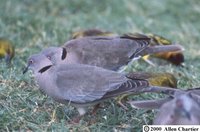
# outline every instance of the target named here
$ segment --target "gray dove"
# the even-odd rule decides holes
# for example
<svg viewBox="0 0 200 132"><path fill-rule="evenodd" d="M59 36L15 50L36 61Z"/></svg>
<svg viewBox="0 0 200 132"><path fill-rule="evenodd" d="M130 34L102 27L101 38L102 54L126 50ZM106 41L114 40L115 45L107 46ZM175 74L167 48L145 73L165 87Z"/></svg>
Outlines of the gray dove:
<svg viewBox="0 0 200 132"><path fill-rule="evenodd" d="M190 93L184 93L186 94L181 94L178 96L177 96L172 100L167 102L162 105L159 112L156 116L155 120L154 121L154 125L200 125L200 106L190 95Z"/></svg>
<svg viewBox="0 0 200 132"><path fill-rule="evenodd" d="M31 56L28 60L28 64L26 68L23 73L25 73L29 68L33 71L35 78L39 86L40 90L57 101L64 104L70 104L75 107L76 107L78 111L81 116L85 114L88 106L94 105L107 99L118 96L122 94L132 93L137 94L145 92L158 92L172 89L168 88L160 88L149 86L148 81L140 79L131 79L125 76L124 74L94 66L87 65L81 64L61 64L57 65L52 56L52 61L42 54L36 54Z"/></svg>
<svg viewBox="0 0 200 132"><path fill-rule="evenodd" d="M192 88L184 90L182 89L171 90L167 90L163 93L169 96L168 97L160 99L148 100L138 100L134 101L136 100L129 101L130 105L134 108L145 109L158 109L165 103L172 100L173 99L183 94L188 94L190 93L191 98L193 98L200 106L200 88Z"/></svg>
<svg viewBox="0 0 200 132"><path fill-rule="evenodd" d="M129 102L133 108L153 109L159 109L159 113L157 114L155 119L154 122L155 125L199 125L200 123L200 113L199 115L200 107L200 88L194 88L192 89L172 91L171 91L168 93L170 96L166 98L154 100L133 101L129 101Z"/></svg>
<svg viewBox="0 0 200 132"><path fill-rule="evenodd" d="M145 37L143 38L137 38L126 36L116 36L110 37L100 36L96 36L94 37L87 37L75 39L68 41L61 47L51 47L44 50L41 53L46 55L48 57L57 52L62 55L62 60L58 59L63 63L67 63L74 64L74 63L85 64L96 66L115 71L120 70L120 68L127 64L132 60L138 59L142 56L159 52L170 51L179 51L183 49L180 45L176 45L156 46L149 46L150 38ZM65 61L61 61L64 60L65 58Z"/></svg>
<svg viewBox="0 0 200 132"><path fill-rule="evenodd" d="M28 64L24 72L25 73L29 68L33 71L35 78L42 91L57 101L64 104L70 104L77 108L80 114L80 115L84 115L88 106L89 106L113 97L130 92L137 93L142 91L149 86L148 82L145 80L129 79L123 74L108 70L98 67L80 64L71 64L55 65L45 56L41 54L37 54L31 56L28 60Z"/></svg>

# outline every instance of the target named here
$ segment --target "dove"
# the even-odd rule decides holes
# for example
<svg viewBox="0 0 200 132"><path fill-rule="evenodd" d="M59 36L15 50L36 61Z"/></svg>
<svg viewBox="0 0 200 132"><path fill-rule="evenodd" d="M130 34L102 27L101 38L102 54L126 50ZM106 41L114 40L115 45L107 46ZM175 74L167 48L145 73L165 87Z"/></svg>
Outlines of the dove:
<svg viewBox="0 0 200 132"><path fill-rule="evenodd" d="M200 103L200 88L189 88L185 90L184 90L180 88L179 89L172 91L174 90L169 90L164 92L165 95L167 95L167 97L159 99L149 100L135 100L129 101L130 105L134 108L145 109L158 109L165 103L172 100L173 99L183 94L188 94L190 93L191 98L193 98L199 105Z"/></svg>
<svg viewBox="0 0 200 132"><path fill-rule="evenodd" d="M200 125L200 115L199 110L200 112L200 106L190 95L190 93L184 93L186 94L181 94L177 96L173 99L163 104L160 109L154 120L154 125Z"/></svg>
<svg viewBox="0 0 200 132"><path fill-rule="evenodd" d="M35 79L38 84L40 89L49 96L61 103L66 104L70 104L75 107L76 107L78 111L81 116L86 113L86 108L91 105L116 96L124 93L131 92L136 92L140 91L144 88L148 87L148 82L145 80L136 80L138 79L133 80L129 79L122 74L112 71L108 70L98 67L80 64L72 64L60 65L56 66L45 56L41 54L37 54L31 56L28 60L27 66L23 73L30 69L34 72Z"/></svg>
<svg viewBox="0 0 200 132"><path fill-rule="evenodd" d="M167 61L173 64L179 66L177 65L182 65L184 61L184 56L182 51L176 51L174 52L172 51L164 52L165 51L157 53L152 54L148 54L142 57L142 59L146 61L148 63L154 66L156 65L152 62L151 62L150 58L153 57L159 58ZM167 39L166 38L159 35L150 33L146 34L136 33L126 33L122 36L127 36L135 38L151 38L150 44L148 45L152 46L156 46L159 45L163 46L168 45L176 45L171 40ZM103 31L99 29L88 29L86 30L78 31L73 33L72 35L72 39L83 38L81 37L98 36L117 36L117 34L107 31Z"/></svg>
<svg viewBox="0 0 200 132"><path fill-rule="evenodd" d="M199 93L196 94L196 92L199 92L199 88L194 88L196 89L191 89L175 91L174 90L173 95L172 95L166 98L160 99L151 100L133 101L129 101L129 102L133 108L153 109L157 109L159 112L156 114L153 125L199 125L200 123L200 113L199 115L200 107L200 103L199 99L200 99Z"/></svg>
<svg viewBox="0 0 200 132"><path fill-rule="evenodd" d="M147 54L169 50L173 50L177 51L182 50L182 47L177 45L161 46L148 46L149 44L150 39L148 38L144 38L122 37L118 36L112 37L97 36L93 37L86 37L75 39L68 41L61 47L50 47L45 49L40 52L49 58L52 54L59 54L62 56L62 60L58 59L59 63L66 63L75 64L75 63L91 65L96 66L115 71L122 71L121 69L130 62L135 60ZM64 60L66 61L61 61Z"/></svg>
<svg viewBox="0 0 200 132"><path fill-rule="evenodd" d="M82 64L57 64L54 58L56 58L55 55L50 57L53 59L51 60L42 54L35 54L28 58L27 66L23 72L26 73L30 68L33 72L35 79L39 86L39 89L58 102L65 104L74 106L78 111L81 117L87 112L87 108L94 105L106 100L123 94L132 93L137 94L147 92L159 92L165 90L172 90L167 88L166 89L154 87L150 87L148 81L141 79L131 79L127 77L122 73L117 72L94 66Z"/></svg>

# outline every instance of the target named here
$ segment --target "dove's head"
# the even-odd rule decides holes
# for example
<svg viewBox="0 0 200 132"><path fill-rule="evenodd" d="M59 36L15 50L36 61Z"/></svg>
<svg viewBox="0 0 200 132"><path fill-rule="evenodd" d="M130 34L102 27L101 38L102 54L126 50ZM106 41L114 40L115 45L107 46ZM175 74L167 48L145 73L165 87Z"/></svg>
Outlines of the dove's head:
<svg viewBox="0 0 200 132"><path fill-rule="evenodd" d="M35 73L42 73L49 69L53 64L52 63L47 57L42 54L33 54L35 55L31 55L28 60L27 65L28 66L24 69L23 73L26 73L29 69L33 71Z"/></svg>
<svg viewBox="0 0 200 132"><path fill-rule="evenodd" d="M187 118L189 121L191 118L191 113L193 105L196 105L196 102L191 98L190 93L185 94L178 96L180 97L175 98L174 103L175 108L174 111L175 115L183 118Z"/></svg>
<svg viewBox="0 0 200 132"><path fill-rule="evenodd" d="M41 51L41 55L42 54L45 56L55 65L62 63L66 58L67 56L67 52L65 48L59 47L50 47L48 48L47 48Z"/></svg>

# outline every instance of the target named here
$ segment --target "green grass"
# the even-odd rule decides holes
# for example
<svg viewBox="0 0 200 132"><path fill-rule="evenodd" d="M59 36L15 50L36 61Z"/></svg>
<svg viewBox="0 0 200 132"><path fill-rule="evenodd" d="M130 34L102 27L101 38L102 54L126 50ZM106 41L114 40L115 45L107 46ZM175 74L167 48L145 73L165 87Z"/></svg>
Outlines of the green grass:
<svg viewBox="0 0 200 132"><path fill-rule="evenodd" d="M160 66L155 68L142 62L134 62L133 71L165 71L175 73L178 79L178 87L184 88L193 87L198 87L200 83L200 76L199 72L200 68L200 59L199 44L200 28L199 24L200 18L200 1L184 0L169 0L167 1L153 0L147 2L139 0L112 0L114 1L98 0L89 1L71 0L1 0L0 9L0 36L5 37L11 40L15 46L16 50L16 55L12 63L12 68L7 68L3 61L0 66L0 131L55 131L108 131L120 130L125 131L141 131L142 125L151 123L154 115L154 111L137 110L130 108L126 111L119 107L112 101L105 102L103 109L99 109L96 116L89 115L88 113L78 125L71 125L67 122L77 114L73 107L69 106L65 106L55 102L50 98L41 94L31 74L22 75L22 70L26 63L27 58L32 54L38 52L42 49L49 46L59 46L69 39L72 32L82 29L97 28L118 33L135 32L152 33L156 33L183 45L186 49L184 53L185 57L185 68L176 67L171 65ZM140 99L157 98L160 96L154 95L144 95L133 97L135 99ZM54 110L56 112L55 121L51 123L51 117ZM92 122L95 118L97 122Z"/></svg>

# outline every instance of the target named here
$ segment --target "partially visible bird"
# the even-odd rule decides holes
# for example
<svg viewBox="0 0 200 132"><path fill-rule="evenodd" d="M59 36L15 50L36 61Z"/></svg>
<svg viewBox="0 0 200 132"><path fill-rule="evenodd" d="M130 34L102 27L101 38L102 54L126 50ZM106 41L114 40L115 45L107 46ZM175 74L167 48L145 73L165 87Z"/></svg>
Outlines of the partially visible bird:
<svg viewBox="0 0 200 132"><path fill-rule="evenodd" d="M169 61L170 62L175 65L181 65L184 61L184 56L182 52L182 51L171 51L167 52L163 52L157 53L151 55L147 55L142 58L147 62L151 64L153 64L149 59L151 56L154 57ZM169 40L161 36L154 34L148 34L144 35L146 34L134 33L127 33L129 34L125 34L125 36L140 37L146 37L144 36L151 38L150 46L151 44L151 46L162 45L174 45L174 43L173 43Z"/></svg>
<svg viewBox="0 0 200 132"><path fill-rule="evenodd" d="M75 39L84 37L93 36L116 36L118 35L111 32L105 31L104 31L97 29L89 29L87 30L78 31L73 33L72 32L72 37L70 38Z"/></svg>
<svg viewBox="0 0 200 132"><path fill-rule="evenodd" d="M160 46L148 46L151 39L147 38L138 38L121 36L109 37L99 36L97 37L85 37L68 41L64 44L63 48L59 47L51 47L43 50L42 53L43 53L47 56L49 56L49 54L53 54L57 53L62 54L63 52L63 56L67 55L65 61L61 61L59 58L61 64L62 63L74 63L85 64L102 67L103 68L116 71L121 70L121 68L129 63L129 62L139 58L144 55L149 54L165 51L174 50L172 51L177 51L182 50L182 47L178 45ZM64 50L62 50L65 49L65 53Z"/></svg>
<svg viewBox="0 0 200 132"><path fill-rule="evenodd" d="M184 56L182 52L180 51L176 52L172 52L160 53L154 55L155 57L163 59L168 61L172 63L173 64L177 65L181 65L184 61ZM152 46L153 44L166 45L173 45L173 43L169 40L161 36L154 34L148 34L149 37L152 38Z"/></svg>
<svg viewBox="0 0 200 132"><path fill-rule="evenodd" d="M177 81L176 77L172 74L167 72L160 73L150 72L130 72L132 73L128 73L126 76L130 78L146 79L151 84L149 85L156 86L161 86L166 87L177 88Z"/></svg>
<svg viewBox="0 0 200 132"><path fill-rule="evenodd" d="M125 75L129 78L134 79L144 79L148 81L151 86L157 86L164 87L177 88L177 80L173 74L165 72L166 73L161 73L145 72L132 72ZM116 98L119 105L123 107L125 109L127 109L127 107L122 103L123 99L127 99L125 98L129 96L130 95L125 94L123 95L122 95Z"/></svg>
<svg viewBox="0 0 200 132"><path fill-rule="evenodd" d="M129 101L129 102L133 108L146 109L158 109L165 103L183 94L187 94L190 93L190 95L200 106L200 88L190 88L185 90L181 89L177 89L176 91L167 91L164 93L168 96L167 97L159 99L149 100L143 100L137 101L139 100L135 101L136 100Z"/></svg>
<svg viewBox="0 0 200 132"><path fill-rule="evenodd" d="M162 52L149 55L143 56L143 59L147 62L152 65L154 65L154 63L150 61L150 59L148 58L154 57L169 61L171 63L175 65L181 65L184 61L184 56L182 52L183 51L169 51L167 52ZM162 45L160 46L167 45L174 45L171 41L159 35L153 34L148 34L132 33L128 33L123 35L126 36L137 38L151 38L151 40L150 45L153 46ZM104 31L97 29L89 29L87 30L79 31L72 34L72 39L83 38L81 37L98 36L117 36L117 34L108 31Z"/></svg>
<svg viewBox="0 0 200 132"><path fill-rule="evenodd" d="M186 93L175 97L174 99L163 104L159 111L159 113L157 114L153 124L156 125L200 125L200 106L190 95L190 93Z"/></svg>
<svg viewBox="0 0 200 132"><path fill-rule="evenodd" d="M155 118L154 123L156 125L200 125L200 113L199 115L200 107L200 88L194 88L192 89L180 90L174 91L170 91L170 93L168 97L160 99L151 100L133 101L129 101L129 102L133 108L153 109L159 109L159 111Z"/></svg>
<svg viewBox="0 0 200 132"><path fill-rule="evenodd" d="M85 64L102 67L106 69L114 70L118 70L123 66L129 63L132 59L139 58L140 54L144 53L145 49L149 49L149 53L152 50L147 47L148 46L150 39L148 38L142 39L144 38L138 39L137 39L129 37L119 37L121 36L113 37L107 37L101 36L97 37L86 37L75 39L68 41L61 47L50 47L41 51L46 55L58 53L65 55L65 53L66 53L67 56L64 62L59 59L62 63L74 63ZM64 52L63 48L66 52ZM177 48L180 49L180 47Z"/></svg>
<svg viewBox="0 0 200 132"><path fill-rule="evenodd" d="M6 64L10 64L11 61L14 56L15 52L14 47L11 42L11 41L5 38L0 38L0 58L5 58Z"/></svg>

